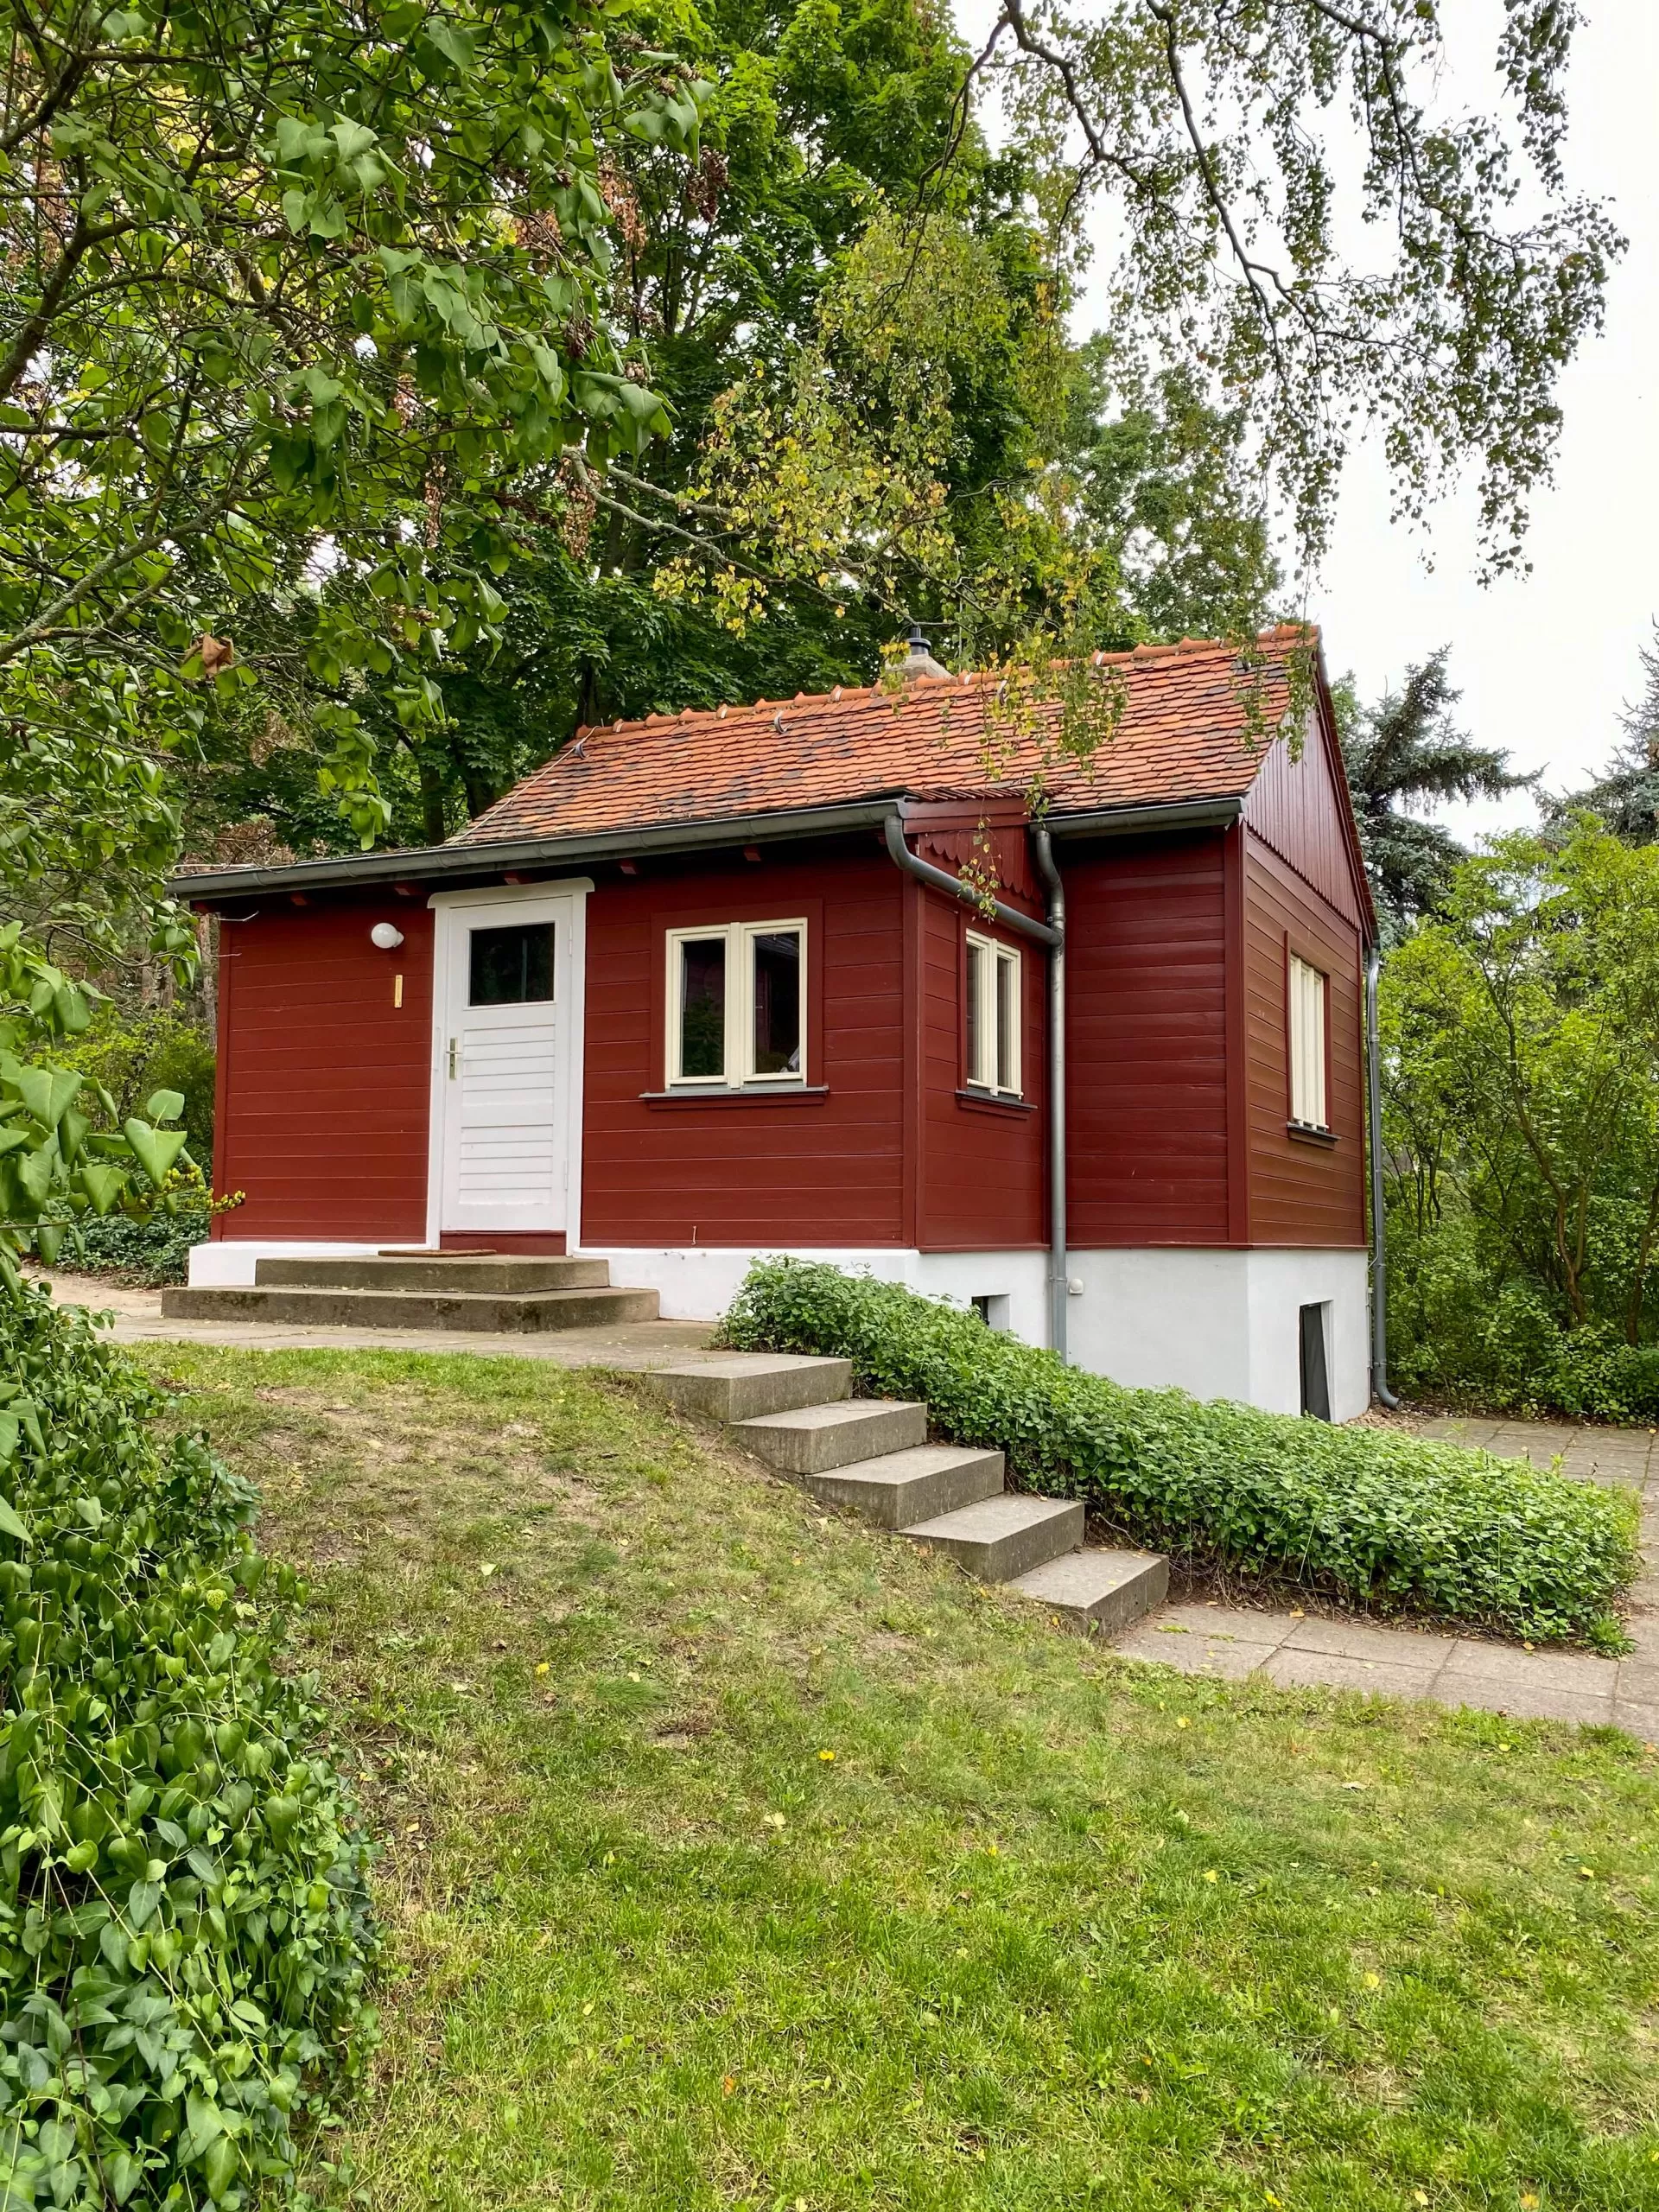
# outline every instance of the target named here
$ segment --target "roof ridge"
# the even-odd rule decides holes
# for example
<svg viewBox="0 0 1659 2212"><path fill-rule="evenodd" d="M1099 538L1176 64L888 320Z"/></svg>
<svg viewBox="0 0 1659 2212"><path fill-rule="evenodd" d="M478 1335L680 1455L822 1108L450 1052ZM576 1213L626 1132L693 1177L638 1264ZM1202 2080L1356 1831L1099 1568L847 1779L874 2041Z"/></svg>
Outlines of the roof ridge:
<svg viewBox="0 0 1659 2212"><path fill-rule="evenodd" d="M668 714L652 710L643 716L622 717L601 725L583 725L573 734L578 739L601 729L613 734L703 717L722 721L772 715L783 707L850 706L887 696L901 704L906 696L944 684L959 690L995 685L1006 680L1007 671L979 669L906 677L902 689L890 693L880 679L865 685L838 684L821 692L799 691L787 701L764 697L741 703L724 702L713 708L686 707ZM1142 664L1158 658L1192 658L1206 653L1231 656L1238 650L1236 639L1185 637L1176 640L1140 641L1131 647L1097 650L1089 658L1095 667ZM1317 624L1286 620L1258 632L1254 642L1259 645L1319 635Z"/></svg>

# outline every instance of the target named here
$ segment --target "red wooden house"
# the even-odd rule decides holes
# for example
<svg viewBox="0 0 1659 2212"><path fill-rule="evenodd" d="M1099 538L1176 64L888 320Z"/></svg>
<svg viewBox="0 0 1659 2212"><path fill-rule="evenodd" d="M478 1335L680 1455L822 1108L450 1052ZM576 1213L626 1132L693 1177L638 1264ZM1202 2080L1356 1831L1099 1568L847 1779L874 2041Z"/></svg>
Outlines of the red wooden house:
<svg viewBox="0 0 1659 2212"><path fill-rule="evenodd" d="M1122 716L1092 762L1046 769L1046 816L1030 818L1034 748L1001 727L989 680L912 671L897 694L877 687L590 729L446 846L190 875L179 888L220 921L218 1187L247 1193L193 1256L192 1284L251 1283L260 1258L461 1246L604 1256L616 1282L656 1289L667 1316L716 1316L756 1253L810 1253L980 1303L988 1319L1116 1377L1298 1410L1325 1367L1338 1419L1369 1402L1362 974L1375 930L1322 668L1304 719L1288 671L1304 632L1268 636L1257 664L1215 643L1140 649L1113 662Z"/></svg>

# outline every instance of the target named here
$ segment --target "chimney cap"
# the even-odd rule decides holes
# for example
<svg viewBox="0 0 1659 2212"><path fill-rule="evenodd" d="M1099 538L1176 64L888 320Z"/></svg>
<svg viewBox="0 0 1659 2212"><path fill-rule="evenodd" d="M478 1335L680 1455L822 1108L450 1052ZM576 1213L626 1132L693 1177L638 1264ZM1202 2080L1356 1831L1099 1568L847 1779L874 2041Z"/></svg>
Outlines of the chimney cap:
<svg viewBox="0 0 1659 2212"><path fill-rule="evenodd" d="M919 620L912 620L906 642L907 650L899 672L907 677L947 677L950 671L932 656L929 641Z"/></svg>

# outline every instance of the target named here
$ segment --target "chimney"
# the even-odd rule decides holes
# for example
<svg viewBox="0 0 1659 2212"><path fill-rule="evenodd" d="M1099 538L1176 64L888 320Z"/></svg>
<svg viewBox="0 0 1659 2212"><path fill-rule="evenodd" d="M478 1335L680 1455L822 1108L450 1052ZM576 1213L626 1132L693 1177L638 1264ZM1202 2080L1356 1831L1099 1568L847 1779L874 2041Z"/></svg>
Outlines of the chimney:
<svg viewBox="0 0 1659 2212"><path fill-rule="evenodd" d="M906 643L907 648L904 660L899 664L899 674L906 678L948 677L950 672L932 656L929 642L919 622L912 621Z"/></svg>

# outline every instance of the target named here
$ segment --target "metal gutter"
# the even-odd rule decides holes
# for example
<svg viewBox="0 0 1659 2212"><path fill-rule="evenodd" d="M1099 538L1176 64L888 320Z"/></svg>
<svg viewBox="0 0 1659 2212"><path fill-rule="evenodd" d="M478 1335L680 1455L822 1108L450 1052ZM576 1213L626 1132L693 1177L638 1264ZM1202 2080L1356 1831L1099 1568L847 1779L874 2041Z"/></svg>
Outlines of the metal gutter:
<svg viewBox="0 0 1659 2212"><path fill-rule="evenodd" d="M891 856L899 868L920 880L984 912L986 903L969 883L912 853L905 840L903 814L895 805L886 811L883 817L887 845ZM1058 933L1049 925L999 900L990 902L995 919L1014 931L1052 947L1062 942Z"/></svg>
<svg viewBox="0 0 1659 2212"><path fill-rule="evenodd" d="M1229 827L1243 816L1244 798L1233 796L1103 810L1087 813L1050 813L1046 818L1046 830L1053 838L1118 836L1191 829Z"/></svg>
<svg viewBox="0 0 1659 2212"><path fill-rule="evenodd" d="M1066 1209L1067 1179L1065 1008L1065 903L1064 884L1053 858L1049 829L1039 823L1033 830L1034 856L1048 892L1047 917L1056 938L1050 949L1048 965L1048 1030L1050 1254L1050 1344L1064 1364L1067 1363L1070 1284Z"/></svg>
<svg viewBox="0 0 1659 2212"><path fill-rule="evenodd" d="M168 887L180 899L197 901L270 893L368 887L400 882L472 882L529 868L567 872L589 862L645 854L835 835L881 827L894 803L888 798L838 806L608 831L584 836L545 837L334 856L273 868L233 868L175 876Z"/></svg>
<svg viewBox="0 0 1659 2212"><path fill-rule="evenodd" d="M1389 1389L1387 1377L1387 1306L1386 1219L1383 1180L1380 1054L1377 1001L1380 950L1375 942L1366 950L1365 1002L1370 1190L1371 1325L1372 1332L1371 1386L1374 1395L1387 1408L1395 1409L1401 1402Z"/></svg>

